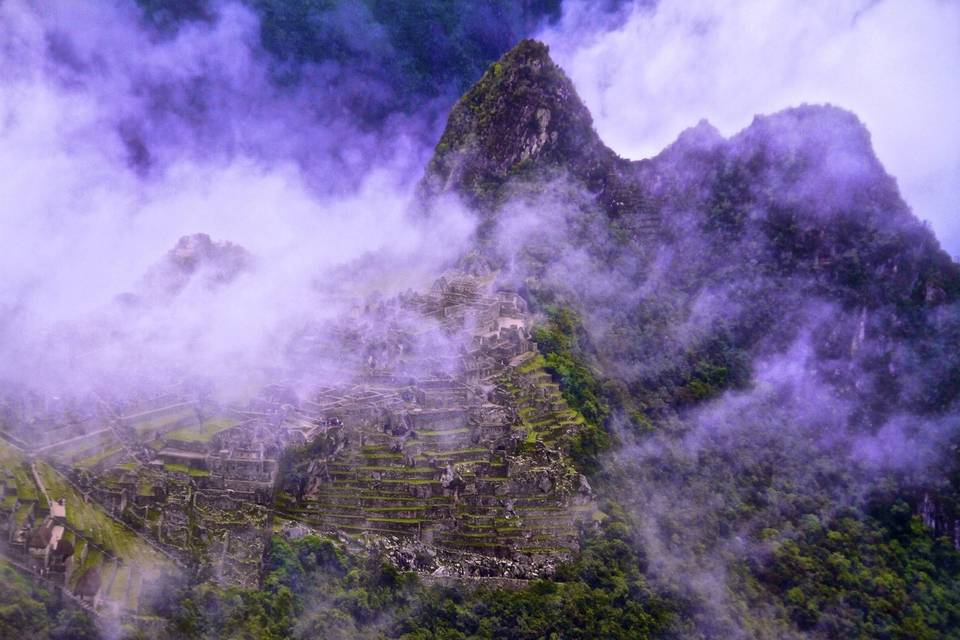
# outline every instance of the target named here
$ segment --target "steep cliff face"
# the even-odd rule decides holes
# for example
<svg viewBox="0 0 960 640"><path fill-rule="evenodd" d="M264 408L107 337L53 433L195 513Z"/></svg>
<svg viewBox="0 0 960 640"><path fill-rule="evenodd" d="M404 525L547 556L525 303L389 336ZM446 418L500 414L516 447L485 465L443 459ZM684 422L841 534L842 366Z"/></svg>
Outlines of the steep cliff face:
<svg viewBox="0 0 960 640"><path fill-rule="evenodd" d="M632 165L603 145L593 128L591 115L581 101L568 77L550 58L546 45L532 40L524 40L488 69L479 82L465 94L453 109L422 186L428 196L452 190L458 193L469 203L490 212L503 200L503 189L512 177L542 178L552 172L564 172L576 179L594 194L611 215L636 206Z"/></svg>
<svg viewBox="0 0 960 640"><path fill-rule="evenodd" d="M452 191L481 212L480 240L499 261L524 260L518 278L536 289L550 272L563 275L550 289L565 289L575 297L591 297L591 290L579 290L558 256L529 242L512 257L504 246L516 241L514 228L504 231L503 214L519 200L544 211L536 223L552 229L546 234L554 246L558 242L590 254L594 272L615 271L624 288L648 279L647 267L656 256L667 282L680 289L681 296L740 279L767 283L766 277L798 279L790 288L853 307L936 305L958 299L960 274L927 227L913 216L873 152L868 131L853 114L831 106L805 106L758 118L745 130L727 140L705 121L680 135L676 142L654 158L636 161L623 160L603 144L592 127L591 117L568 78L551 60L546 46L528 39L503 56L456 105L420 187L425 198ZM558 183L567 191L558 196Z"/></svg>
<svg viewBox="0 0 960 640"><path fill-rule="evenodd" d="M698 378L696 362L713 361L726 371L707 393L748 379L744 364L764 350L784 348L803 329L818 335L817 349L834 361L856 333L862 335L854 355L902 372L914 365L899 361L887 338L894 334L938 341L945 325L932 329L932 310L960 299L960 270L940 248L931 231L913 215L873 152L868 131L853 114L832 106L804 106L757 118L745 130L727 140L705 121L681 134L675 143L653 158L635 161L622 160L602 143L571 83L538 42L524 41L495 64L455 107L421 187L427 197L452 191L478 208L483 219L479 239L498 264L509 265L500 275L529 293L533 302L573 301L604 325L596 346L612 370L657 408L703 394L682 389ZM883 374L873 395L914 395L880 403L890 412L899 401L931 409L956 396L955 389L923 399ZM829 329L819 320L810 326L811 309L819 305L838 309ZM951 358L935 375L939 381L956 374L958 364ZM944 387L930 380L928 389Z"/></svg>

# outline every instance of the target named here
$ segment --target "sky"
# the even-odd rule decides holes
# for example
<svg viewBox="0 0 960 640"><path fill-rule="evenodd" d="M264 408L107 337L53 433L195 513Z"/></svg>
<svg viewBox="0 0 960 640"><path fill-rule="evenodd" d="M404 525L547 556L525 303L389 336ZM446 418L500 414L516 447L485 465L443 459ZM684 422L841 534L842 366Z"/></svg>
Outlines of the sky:
<svg viewBox="0 0 960 640"><path fill-rule="evenodd" d="M621 156L637 159L653 156L704 117L728 137L749 125L754 116L805 103L828 103L854 111L870 130L875 150L888 172L897 179L902 195L918 217L929 221L947 252L960 257L960 120L956 112L960 95L960 2L949 0L770 0L746 2L733 0L663 0L652 7L642 3L626 6L619 24L610 30L608 16L600 23L586 2L567 0L561 22L546 29L540 37L550 45L552 58L568 73L593 116L600 137Z"/></svg>

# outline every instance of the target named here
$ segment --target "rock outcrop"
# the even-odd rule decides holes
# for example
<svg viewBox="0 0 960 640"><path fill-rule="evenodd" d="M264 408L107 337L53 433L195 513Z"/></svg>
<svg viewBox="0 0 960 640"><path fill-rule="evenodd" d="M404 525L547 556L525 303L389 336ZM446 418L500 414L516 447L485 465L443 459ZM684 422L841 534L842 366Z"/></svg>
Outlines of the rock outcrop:
<svg viewBox="0 0 960 640"><path fill-rule="evenodd" d="M620 158L602 143L593 128L591 115L580 99L571 81L550 58L546 46L534 40L524 40L488 69L482 78L454 107L421 186L422 194L428 198L449 191L457 192L471 205L489 213L504 199L503 189L512 177L523 176L540 179L558 174L572 177L593 195L608 214L612 216L641 208L633 164Z"/></svg>

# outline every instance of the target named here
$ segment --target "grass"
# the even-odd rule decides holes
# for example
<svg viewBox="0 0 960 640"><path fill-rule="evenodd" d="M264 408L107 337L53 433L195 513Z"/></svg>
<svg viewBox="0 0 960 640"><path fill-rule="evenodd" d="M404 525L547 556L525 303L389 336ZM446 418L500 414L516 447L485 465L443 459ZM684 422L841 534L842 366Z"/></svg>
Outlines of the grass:
<svg viewBox="0 0 960 640"><path fill-rule="evenodd" d="M101 509L95 505L85 501L56 470L42 462L37 462L37 469L52 499L66 498L67 521L99 545L119 555L126 555L134 550L136 543L136 537L116 523Z"/></svg>
<svg viewBox="0 0 960 640"><path fill-rule="evenodd" d="M474 447L472 448L458 449L446 451L435 451L431 452L425 451L423 453L423 457L447 457L455 455L468 454L475 454L479 453L483 454L490 453L489 449L482 447Z"/></svg>
<svg viewBox="0 0 960 640"><path fill-rule="evenodd" d="M384 445L365 445L360 448L361 452L365 455L373 453L389 452L389 448ZM403 455L401 454L395 454L398 455Z"/></svg>
<svg viewBox="0 0 960 640"><path fill-rule="evenodd" d="M142 580L133 580L129 588L126 603L126 608L132 611L137 611L139 601L139 597L143 582Z"/></svg>
<svg viewBox="0 0 960 640"><path fill-rule="evenodd" d="M117 442L115 434L108 429L91 435L85 436L75 442L63 446L55 445L49 450L52 455L65 460L75 460L91 456L104 449L116 446Z"/></svg>
<svg viewBox="0 0 960 640"><path fill-rule="evenodd" d="M377 460L401 460L405 457L402 453L380 452L362 452L362 456L364 459Z"/></svg>
<svg viewBox="0 0 960 640"><path fill-rule="evenodd" d="M103 559L103 555L101 551L93 547L89 547L85 557L81 565L71 576L71 588L74 588L79 578L92 568L100 567ZM105 577L101 575L102 580Z"/></svg>
<svg viewBox="0 0 960 640"><path fill-rule="evenodd" d="M69 561L73 570L71 574L70 587L74 584L79 574L79 570L76 565L79 563L81 557L83 557L84 551L86 549L87 543L83 537L78 539L74 540L74 553Z"/></svg>
<svg viewBox="0 0 960 640"><path fill-rule="evenodd" d="M177 440L185 442L209 442L217 434L240 423L232 418L222 418L214 420L207 420L201 425L182 428L174 431L169 432L163 437L167 440Z"/></svg>
<svg viewBox="0 0 960 640"><path fill-rule="evenodd" d="M155 550L134 534L112 519L95 503L85 502L82 496L53 468L42 462L37 462L37 470L51 498L55 500L65 497L67 521L87 538L125 561L124 570L131 571L136 567L141 574L161 572L172 568L168 559ZM101 565L103 552L91 546L82 566L73 575L73 582L89 568ZM77 541L76 557L80 557L81 545L86 546L85 539ZM135 610L127 600L126 605ZM103 575L104 581L110 576Z"/></svg>
<svg viewBox="0 0 960 640"><path fill-rule="evenodd" d="M530 554L548 554L569 553L570 549L564 547L536 546L530 547L522 547L518 549L520 552Z"/></svg>
<svg viewBox="0 0 960 640"><path fill-rule="evenodd" d="M522 374L527 374L532 373L538 370L542 370L546 363L543 355L538 353L535 357L529 359L517 367L517 371Z"/></svg>
<svg viewBox="0 0 960 640"><path fill-rule="evenodd" d="M136 433L141 434L173 424L191 417L195 418L196 412L191 408L185 408L173 414L163 415L149 420L134 422L131 426Z"/></svg>
<svg viewBox="0 0 960 640"><path fill-rule="evenodd" d="M441 437L451 435L465 434L470 432L470 428L457 428L459 429L454 429L439 431L416 431L417 435L421 437Z"/></svg>
<svg viewBox="0 0 960 640"><path fill-rule="evenodd" d="M446 504L447 500L444 498L432 498L428 499L412 497L408 494L403 494L387 495L366 493L365 490L358 491L352 490L344 492L337 492L325 491L318 494L321 500L308 500L306 504L320 504L327 501L323 499L346 499L358 501L361 500L380 500L392 502L409 502L417 504L435 502L438 504Z"/></svg>
<svg viewBox="0 0 960 640"><path fill-rule="evenodd" d="M212 474L210 471L189 467L185 465L174 463L168 463L164 465L164 469L169 472L178 472L186 474L192 477L208 477Z"/></svg>
<svg viewBox="0 0 960 640"><path fill-rule="evenodd" d="M130 568L126 564L118 567L117 571L112 584L108 595L109 599L115 602L125 602L126 598L130 575Z"/></svg>
<svg viewBox="0 0 960 640"><path fill-rule="evenodd" d="M425 521L424 520L413 518L392 518L370 517L367 520L374 523L383 523L406 524L419 524Z"/></svg>
<svg viewBox="0 0 960 640"><path fill-rule="evenodd" d="M17 526L21 526L24 522L31 508L31 505L25 504L20 507L14 516L14 521Z"/></svg>
<svg viewBox="0 0 960 640"><path fill-rule="evenodd" d="M109 457L123 450L122 445L118 443L114 446L106 449L96 454L81 459L74 462L73 465L80 468L87 469L94 467Z"/></svg>
<svg viewBox="0 0 960 640"><path fill-rule="evenodd" d="M376 466L362 465L354 468L355 470L363 472L399 472L422 473L429 473L439 471L431 467L408 467L386 466Z"/></svg>
<svg viewBox="0 0 960 640"><path fill-rule="evenodd" d="M16 485L19 500L25 501L40 500L39 491L21 454L5 442L0 439L0 466L12 473Z"/></svg>

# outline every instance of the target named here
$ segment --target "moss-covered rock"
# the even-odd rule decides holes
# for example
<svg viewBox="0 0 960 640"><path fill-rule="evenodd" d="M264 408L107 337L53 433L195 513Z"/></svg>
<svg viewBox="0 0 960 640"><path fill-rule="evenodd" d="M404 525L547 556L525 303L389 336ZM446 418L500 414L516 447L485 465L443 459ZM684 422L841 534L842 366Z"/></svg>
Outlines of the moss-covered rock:
<svg viewBox="0 0 960 640"><path fill-rule="evenodd" d="M465 94L452 110L445 130L421 186L422 193L428 197L447 192L457 193L470 204L492 213L505 195L503 188L510 178L540 179L548 172L565 172L577 180L598 199L607 213L614 214L639 207L640 195L634 180L635 167L603 145L593 128L592 119L570 80L550 58L547 46L534 40L524 40L491 66L476 85Z"/></svg>

